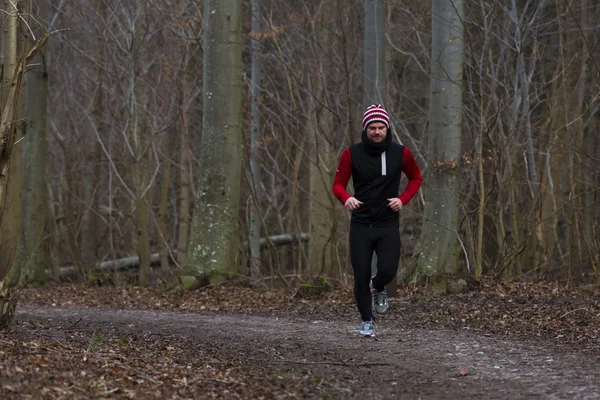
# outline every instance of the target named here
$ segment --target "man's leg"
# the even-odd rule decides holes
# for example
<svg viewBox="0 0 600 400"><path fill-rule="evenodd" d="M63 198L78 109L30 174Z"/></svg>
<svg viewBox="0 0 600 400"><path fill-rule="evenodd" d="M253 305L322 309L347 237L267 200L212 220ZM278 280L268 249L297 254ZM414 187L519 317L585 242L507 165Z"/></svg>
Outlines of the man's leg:
<svg viewBox="0 0 600 400"><path fill-rule="evenodd" d="M349 238L351 262L354 273L354 295L357 307L361 315L362 321L369 321L373 319L372 310L371 292L369 287L371 275L371 260L374 249L374 244L371 233L371 228L358 224L351 224Z"/></svg>
<svg viewBox="0 0 600 400"><path fill-rule="evenodd" d="M375 243L375 250L378 259L377 264L377 273L373 281L373 286L376 291L381 292L385 290L385 286L391 282L395 277L397 273L400 257L400 240L399 227L395 226L394 227L382 228Z"/></svg>

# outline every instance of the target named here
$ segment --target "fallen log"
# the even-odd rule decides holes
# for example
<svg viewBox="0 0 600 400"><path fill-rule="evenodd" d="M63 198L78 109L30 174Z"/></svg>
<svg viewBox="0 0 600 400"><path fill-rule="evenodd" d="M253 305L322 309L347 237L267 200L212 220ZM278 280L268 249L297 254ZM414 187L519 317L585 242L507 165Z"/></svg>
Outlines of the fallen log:
<svg viewBox="0 0 600 400"><path fill-rule="evenodd" d="M92 271L96 273L116 270L120 271L132 268L137 268L139 265L139 256L132 256L119 259L105 261L98 263ZM297 243L298 241L305 242L309 240L309 233L302 233L299 235L296 233L288 233L286 234L274 235L267 238L260 238L260 244L261 248L265 248L269 246L269 240L274 246L291 245ZM62 279L76 276L80 271L80 266L66 266L60 268L60 278ZM152 253L150 259L151 266L156 266L160 265L160 253ZM171 255L176 256L178 250L172 250L170 256L171 261ZM47 271L47 274L51 275L51 271Z"/></svg>
<svg viewBox="0 0 600 400"><path fill-rule="evenodd" d="M268 247L268 241L269 239L274 246L288 245L297 243L300 239L301 242L308 242L309 238L309 233L301 233L300 236L296 233L286 233L288 234L283 234L271 236L267 238L260 238L260 244L261 248Z"/></svg>
<svg viewBox="0 0 600 400"><path fill-rule="evenodd" d="M98 264L94 267L93 272L103 272L113 270L117 270L121 271L130 268L134 268L139 266L139 256L131 256L119 259L104 261ZM60 268L60 277L64 278L76 276L80 272L79 266L68 266ZM155 265L160 264L160 253L152 253L150 259L151 265Z"/></svg>

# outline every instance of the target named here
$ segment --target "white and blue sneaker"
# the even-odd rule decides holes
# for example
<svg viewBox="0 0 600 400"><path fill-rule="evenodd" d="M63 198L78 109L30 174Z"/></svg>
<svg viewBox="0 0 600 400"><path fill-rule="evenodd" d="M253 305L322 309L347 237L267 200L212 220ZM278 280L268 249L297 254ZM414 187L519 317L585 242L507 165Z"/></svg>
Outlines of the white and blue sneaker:
<svg viewBox="0 0 600 400"><path fill-rule="evenodd" d="M385 289L383 291L379 292L378 291L374 289L373 292L373 307L378 314L382 314L386 313L389 307L387 293Z"/></svg>
<svg viewBox="0 0 600 400"><path fill-rule="evenodd" d="M363 321L360 326L359 336L362 337L375 337L374 329L374 325L373 321Z"/></svg>

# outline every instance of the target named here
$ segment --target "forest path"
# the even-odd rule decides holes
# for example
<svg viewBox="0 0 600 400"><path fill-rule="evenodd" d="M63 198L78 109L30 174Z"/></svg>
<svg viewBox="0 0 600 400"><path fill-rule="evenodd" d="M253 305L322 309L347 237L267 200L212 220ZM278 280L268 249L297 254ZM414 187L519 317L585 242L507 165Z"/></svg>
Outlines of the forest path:
<svg viewBox="0 0 600 400"><path fill-rule="evenodd" d="M19 306L16 316L17 324L45 324L49 336L61 328L100 332L128 337L143 335L173 336L192 340L202 348L219 348L219 359L236 360L249 370L257 371L256 379L266 372L272 374L308 374L324 386L323 392L332 398L413 399L452 399L456 398L493 399L600 399L600 373L598 358L583 352L541 343L525 343L466 332L416 329L387 325L384 317L376 326L377 340L358 338L357 325L347 321L290 319L283 315L269 317L230 313L203 313L63 307L41 307Z"/></svg>

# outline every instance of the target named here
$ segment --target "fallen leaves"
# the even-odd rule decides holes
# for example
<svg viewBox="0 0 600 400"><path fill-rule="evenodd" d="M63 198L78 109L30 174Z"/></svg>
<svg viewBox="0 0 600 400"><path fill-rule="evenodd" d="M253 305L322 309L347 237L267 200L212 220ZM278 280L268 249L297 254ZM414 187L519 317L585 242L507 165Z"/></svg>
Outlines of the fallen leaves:
<svg viewBox="0 0 600 400"><path fill-rule="evenodd" d="M247 392L248 382L255 382L253 392L265 396L265 391L259 387L262 383L255 377L251 379L253 372L240 367L231 367L218 359L219 349L197 351L195 340L171 336L142 336L122 347L122 338L106 333L100 335L96 332L78 332L70 337L70 350L66 351L64 347L43 331L32 329L20 329L19 335L31 336L21 343L5 340L8 345L2 349L4 356L0 362L0 393L14 395L20 398L37 398L40 394L45 398L74 398L83 396L94 398L114 397L123 398L170 398L174 395L178 398L218 397L220 390L215 384L225 384L241 391L234 397L245 398L241 393ZM54 330L51 335L63 336L62 341L69 340L64 331ZM164 358L165 352L169 353L169 362L157 362ZM9 337L12 333L2 332L0 336ZM205 367L205 361L211 362L210 368ZM91 349L88 343L95 343Z"/></svg>

